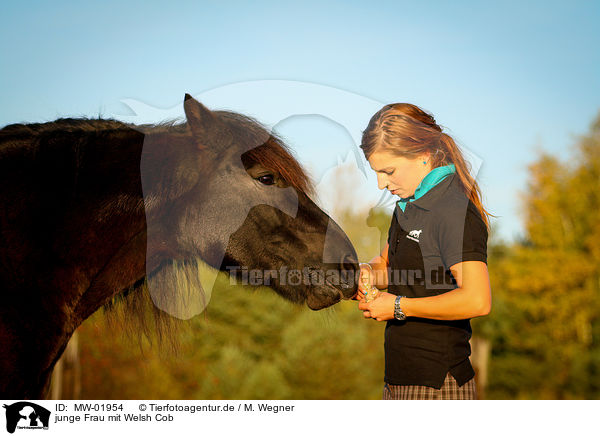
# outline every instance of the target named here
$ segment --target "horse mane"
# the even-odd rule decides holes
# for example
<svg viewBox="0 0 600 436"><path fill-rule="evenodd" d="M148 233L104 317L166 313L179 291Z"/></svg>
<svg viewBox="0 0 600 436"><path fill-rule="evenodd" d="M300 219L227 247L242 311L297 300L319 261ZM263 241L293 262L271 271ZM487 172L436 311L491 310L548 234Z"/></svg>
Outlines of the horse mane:
<svg viewBox="0 0 600 436"><path fill-rule="evenodd" d="M235 140L243 144L257 143L261 144L243 154L243 159L250 163L257 163L270 170L278 173L285 182L299 191L311 196L316 196L314 184L283 139L255 119L233 111L220 110L212 112L221 118L228 126L234 134ZM115 119L89 118L61 118L51 122L25 124L19 123L8 125L0 130L0 136L35 136L58 132L75 132L94 133L101 131L133 129L145 134L176 133L184 134L188 131L187 122L176 119L166 120L161 122L135 125L123 122ZM260 138L265 136L266 131L269 137L264 143Z"/></svg>
<svg viewBox="0 0 600 436"><path fill-rule="evenodd" d="M260 144L241 155L245 164L259 164L269 170L276 172L289 185L310 196L316 195L314 184L293 153L281 137L251 117L231 111L213 111L226 122L229 128L234 134L236 140L244 144ZM269 136L264 142L265 131Z"/></svg>
<svg viewBox="0 0 600 436"><path fill-rule="evenodd" d="M111 119L77 118L61 118L54 121L43 123L37 123L25 124L19 123L8 125L0 130L0 134L23 135L38 135L47 133L62 132L95 132L99 130L106 130L121 129L127 125L117 120Z"/></svg>
<svg viewBox="0 0 600 436"><path fill-rule="evenodd" d="M117 293L102 307L105 319L111 331L117 331L119 327L125 331L125 336L131 340L137 339L137 343L141 351L143 351L143 336L151 345L155 337L160 352L172 352L177 353L179 348L178 334L185 325L184 321L176 318L157 308L152 299L149 291L146 276L130 288Z"/></svg>

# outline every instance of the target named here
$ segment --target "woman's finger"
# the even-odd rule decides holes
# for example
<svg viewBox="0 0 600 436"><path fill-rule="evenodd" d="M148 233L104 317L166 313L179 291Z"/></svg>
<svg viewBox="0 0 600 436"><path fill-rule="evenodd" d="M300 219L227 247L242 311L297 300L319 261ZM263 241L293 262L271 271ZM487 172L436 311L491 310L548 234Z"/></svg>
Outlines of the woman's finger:
<svg viewBox="0 0 600 436"><path fill-rule="evenodd" d="M359 289L363 289L364 287L372 284L372 270L363 264L360 268L360 272L359 276L358 285Z"/></svg>

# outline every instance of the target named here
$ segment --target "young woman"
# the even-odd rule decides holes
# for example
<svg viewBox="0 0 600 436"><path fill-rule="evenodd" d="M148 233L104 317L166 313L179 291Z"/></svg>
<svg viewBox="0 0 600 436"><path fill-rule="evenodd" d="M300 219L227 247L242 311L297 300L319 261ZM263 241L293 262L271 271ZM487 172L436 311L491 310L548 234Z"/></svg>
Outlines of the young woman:
<svg viewBox="0 0 600 436"><path fill-rule="evenodd" d="M471 175L461 152L452 138L441 130L431 115L411 104L397 103L385 106L373 116L363 134L361 147L371 167L376 172L379 189L386 189L398 197L389 232L388 241L381 254L361 266L358 298L365 317L387 322L385 333L385 356L384 399L476 399L474 372L469 359L471 330L469 318L487 315L491 308L491 293L487 265L488 214L482 205L480 189ZM379 289L387 289L370 302L364 301L365 287L363 280Z"/></svg>

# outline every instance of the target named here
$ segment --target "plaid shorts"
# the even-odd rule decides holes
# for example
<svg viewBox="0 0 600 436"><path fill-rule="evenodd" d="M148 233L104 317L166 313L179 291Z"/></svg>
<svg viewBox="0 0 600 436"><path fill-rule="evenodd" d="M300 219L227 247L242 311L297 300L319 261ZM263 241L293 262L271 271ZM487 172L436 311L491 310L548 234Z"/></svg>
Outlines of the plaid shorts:
<svg viewBox="0 0 600 436"><path fill-rule="evenodd" d="M402 385L392 385L385 382L383 392L383 400L476 400L477 398L475 381L474 377L470 380L460 387L454 377L448 372L441 389L438 389L426 386Z"/></svg>

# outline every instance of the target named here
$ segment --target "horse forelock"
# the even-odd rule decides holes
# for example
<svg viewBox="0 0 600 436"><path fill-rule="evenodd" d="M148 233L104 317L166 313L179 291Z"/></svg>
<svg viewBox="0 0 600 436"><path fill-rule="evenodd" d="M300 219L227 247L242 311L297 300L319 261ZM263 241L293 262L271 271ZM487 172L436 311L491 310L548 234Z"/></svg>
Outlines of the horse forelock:
<svg viewBox="0 0 600 436"><path fill-rule="evenodd" d="M275 172L289 185L302 192L312 196L315 192L314 184L291 150L275 132L269 130L255 119L235 112L223 111L215 111L228 125L234 134L234 140L239 141L246 145L257 144L243 153L242 159L246 165L259 164L269 170Z"/></svg>

